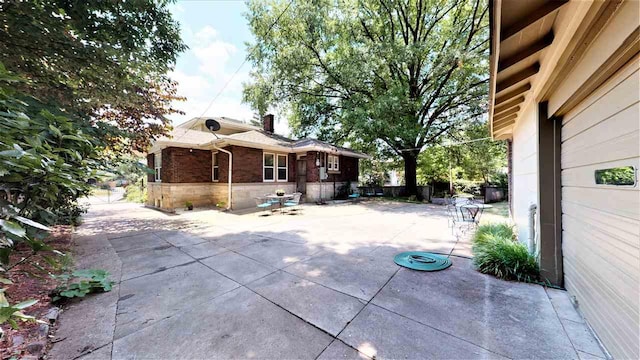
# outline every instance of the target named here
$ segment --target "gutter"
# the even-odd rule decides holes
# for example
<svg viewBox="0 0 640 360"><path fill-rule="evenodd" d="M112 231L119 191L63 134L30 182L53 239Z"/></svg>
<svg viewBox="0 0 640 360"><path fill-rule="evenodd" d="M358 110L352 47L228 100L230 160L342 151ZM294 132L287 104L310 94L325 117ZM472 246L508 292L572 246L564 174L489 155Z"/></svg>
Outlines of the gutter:
<svg viewBox="0 0 640 360"><path fill-rule="evenodd" d="M488 112L488 120L489 132L493 141L495 137L493 129L493 119L496 90L496 82L498 63L500 48L500 44L501 14L502 0L489 0L489 6L490 34L490 68Z"/></svg>
<svg viewBox="0 0 640 360"><path fill-rule="evenodd" d="M229 158L228 163L228 200L226 209L231 211L232 199L232 167L233 159L232 154L230 151L217 147L213 141L211 144L213 148L221 152L228 154Z"/></svg>

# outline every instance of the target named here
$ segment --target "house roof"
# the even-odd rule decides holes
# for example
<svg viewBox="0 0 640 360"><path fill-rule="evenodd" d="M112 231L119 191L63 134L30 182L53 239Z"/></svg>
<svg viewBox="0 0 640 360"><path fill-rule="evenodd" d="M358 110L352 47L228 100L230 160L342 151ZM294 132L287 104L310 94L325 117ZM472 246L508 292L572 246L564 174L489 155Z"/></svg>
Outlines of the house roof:
<svg viewBox="0 0 640 360"><path fill-rule="evenodd" d="M154 141L153 147L169 144L172 146L181 147L199 147L199 145L210 142L217 138L212 133L177 127L172 130L167 136L163 136Z"/></svg>
<svg viewBox="0 0 640 360"><path fill-rule="evenodd" d="M343 147L339 147L319 140L304 138L306 139L295 140L279 135L262 131L253 130L241 133L238 133L227 136L223 136L210 143L219 146L234 145L258 148L275 151L292 152L300 153L310 151L319 151L349 156L359 158L370 158L366 154Z"/></svg>
<svg viewBox="0 0 640 360"><path fill-rule="evenodd" d="M316 139L307 138L298 140L291 139L277 134L267 132L259 128L234 119L215 117L195 118L174 128L168 136L161 137L154 142L149 152L155 152L162 148L171 146L178 147L185 147L201 149L211 149L215 147L222 147L233 145L291 153L298 153L310 151L318 151L349 156L359 158L370 158L366 154L343 147L336 146ZM204 128L204 121L212 118L216 120L221 124L221 131L217 131L215 135Z"/></svg>

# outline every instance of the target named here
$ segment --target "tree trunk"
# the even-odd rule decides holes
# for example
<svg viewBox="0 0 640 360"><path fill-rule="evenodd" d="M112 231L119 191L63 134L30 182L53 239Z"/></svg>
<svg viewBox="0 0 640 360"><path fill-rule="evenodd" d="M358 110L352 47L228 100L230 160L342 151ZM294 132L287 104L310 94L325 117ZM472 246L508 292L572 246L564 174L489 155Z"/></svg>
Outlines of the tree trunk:
<svg viewBox="0 0 640 360"><path fill-rule="evenodd" d="M417 185L417 175L416 171L417 167L417 154L411 152L403 155L404 162L405 176L405 191L407 196L415 195L418 196Z"/></svg>

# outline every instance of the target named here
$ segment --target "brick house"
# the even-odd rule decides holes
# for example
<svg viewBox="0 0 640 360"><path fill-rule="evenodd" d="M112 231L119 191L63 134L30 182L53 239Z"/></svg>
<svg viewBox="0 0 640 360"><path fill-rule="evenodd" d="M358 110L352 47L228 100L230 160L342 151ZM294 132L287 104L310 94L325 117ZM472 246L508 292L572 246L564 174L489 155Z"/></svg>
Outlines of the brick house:
<svg viewBox="0 0 640 360"><path fill-rule="evenodd" d="M148 167L156 171L148 177L147 205L170 211L184 206L188 200L197 207L224 203L224 208L241 209L255 206L255 198L281 189L288 193L299 191L304 194L303 199L307 201L333 198L340 188L348 185L354 188L358 185L359 159L368 158L365 154L314 139L293 140L274 133L274 115L267 115L264 119L264 129L228 118L214 118L222 127L213 135L205 126L206 118L195 118L176 127L168 137L160 138L153 143L147 155ZM229 167L230 156L232 160Z"/></svg>

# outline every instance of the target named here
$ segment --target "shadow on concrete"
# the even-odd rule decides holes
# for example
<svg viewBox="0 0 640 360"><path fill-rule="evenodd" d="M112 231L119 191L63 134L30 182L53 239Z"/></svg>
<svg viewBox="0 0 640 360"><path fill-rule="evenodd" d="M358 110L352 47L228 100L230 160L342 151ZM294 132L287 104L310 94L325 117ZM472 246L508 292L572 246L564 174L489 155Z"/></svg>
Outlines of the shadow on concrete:
<svg viewBox="0 0 640 360"><path fill-rule="evenodd" d="M448 254L452 248L450 237L401 242L402 233L349 241L352 234L326 231L332 236L318 236L317 226L334 227L349 217L334 215L331 207L322 207L329 210L323 219L315 212L294 217L274 215L273 219L249 218L251 228L234 228L234 224L214 224L178 217L172 217L140 208L102 209L90 213L80 231L103 237L122 263L122 279L113 312L115 320L111 335L65 347L71 359L93 350L104 351L109 346L111 358L208 358L343 358L576 358L578 349L571 342L544 288L537 285L501 281L475 271L470 260L453 256L453 267L443 271L428 273L399 268L392 257L400 251L421 250ZM366 219L368 212L418 215L417 222L442 217L437 206L416 204L391 205L376 201L353 209ZM299 228L287 228L286 219L302 219ZM398 221L385 215L375 217L376 221ZM347 231L352 227L344 224L338 228ZM358 223L363 229L374 224ZM272 230L279 225L287 230ZM101 321L88 316L87 321ZM416 234L406 233L407 239Z"/></svg>

